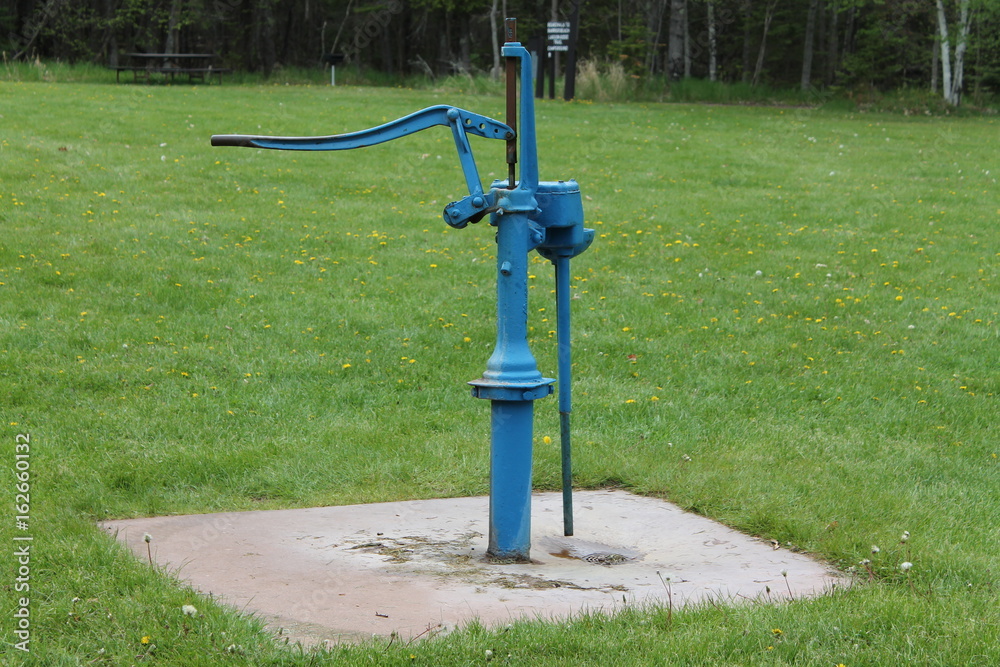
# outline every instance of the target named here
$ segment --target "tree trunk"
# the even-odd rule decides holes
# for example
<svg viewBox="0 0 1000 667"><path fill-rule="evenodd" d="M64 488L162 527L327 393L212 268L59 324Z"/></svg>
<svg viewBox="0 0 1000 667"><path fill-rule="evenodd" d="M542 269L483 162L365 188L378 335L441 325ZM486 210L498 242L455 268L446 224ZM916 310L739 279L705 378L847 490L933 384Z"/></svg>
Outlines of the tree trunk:
<svg viewBox="0 0 1000 667"><path fill-rule="evenodd" d="M498 80L501 69L501 58L499 42L498 5L500 0L493 0L491 7L489 16L490 20L493 57L493 66L491 72L491 79Z"/></svg>
<svg viewBox="0 0 1000 667"><path fill-rule="evenodd" d="M691 68L692 62L691 51L690 28L690 21L688 15L689 8L687 0L684 0L684 15L685 19L683 25L684 62L684 78L691 78Z"/></svg>
<svg viewBox="0 0 1000 667"><path fill-rule="evenodd" d="M657 69L657 64L660 40L662 35L663 19L665 13L668 0L650 0L647 31L651 38L647 47L646 62L646 69L649 74L655 74Z"/></svg>
<svg viewBox="0 0 1000 667"><path fill-rule="evenodd" d="M261 69L266 78L270 76L276 63L275 30L275 23L272 0L258 0L256 10L256 35L257 59Z"/></svg>
<svg viewBox="0 0 1000 667"><path fill-rule="evenodd" d="M381 57L384 69L387 73L392 74L396 72L393 50L393 39L387 23L380 23L379 39L381 51Z"/></svg>
<svg viewBox="0 0 1000 667"><path fill-rule="evenodd" d="M932 42L931 78L931 83L930 85L932 93L937 93L938 87L939 66L940 58L940 52L936 37Z"/></svg>
<svg viewBox="0 0 1000 667"><path fill-rule="evenodd" d="M952 87L951 96L952 104L959 106L961 101L964 71L964 57L966 50L971 17L969 6L971 0L961 0L960 7L960 29L954 57L955 61L952 70Z"/></svg>
<svg viewBox="0 0 1000 667"><path fill-rule="evenodd" d="M762 73L766 47L766 42L771 22L772 22L774 10L777 0L772 0L766 7L764 25L754 73L751 84L753 86L758 85L761 73Z"/></svg>
<svg viewBox="0 0 1000 667"><path fill-rule="evenodd" d="M752 49L751 45L752 35L753 0L746 0L743 6L743 38L742 61L742 68L741 79L743 83L749 83L751 78L751 57Z"/></svg>
<svg viewBox="0 0 1000 667"><path fill-rule="evenodd" d="M671 0L670 8L670 21L668 37L668 74L670 79L674 81L678 80L682 77L684 69L684 44L685 26L687 22L687 17L685 9L685 0Z"/></svg>
<svg viewBox="0 0 1000 667"><path fill-rule="evenodd" d="M955 104L951 97L952 85L952 78L950 45L946 13L942 0L936 0L939 33L941 38L941 53L942 87L943 93L945 100L952 104Z"/></svg>
<svg viewBox="0 0 1000 667"><path fill-rule="evenodd" d="M717 49L715 19L714 0L708 0L706 4L707 11L709 60L709 80L713 82L717 81Z"/></svg>
<svg viewBox="0 0 1000 667"><path fill-rule="evenodd" d="M844 39L842 53L846 56L854 53L854 43L855 37L854 32L854 28L856 12L856 6L852 4L847 8L846 17L844 28Z"/></svg>
<svg viewBox="0 0 1000 667"><path fill-rule="evenodd" d="M471 40L470 36L472 31L468 15L464 15L460 26L461 34L459 40L459 49L458 68L460 74L468 74L471 70Z"/></svg>
<svg viewBox="0 0 1000 667"><path fill-rule="evenodd" d="M838 63L838 27L839 11L835 0L831 2L830 11L830 15L828 31L827 64L826 81L827 85L831 85L835 83Z"/></svg>
<svg viewBox="0 0 1000 667"><path fill-rule="evenodd" d="M104 4L105 24L106 36L105 41L107 48L107 62L110 66L115 67L119 65L119 50L116 31L112 26L114 15L114 3L110 0L106 0Z"/></svg>
<svg viewBox="0 0 1000 667"><path fill-rule="evenodd" d="M28 56L34 43L42 32L47 21L56 16L65 0L49 0L42 6L37 8L28 19L25 24L25 28L31 32L23 47L13 55L13 60L20 60Z"/></svg>
<svg viewBox="0 0 1000 667"><path fill-rule="evenodd" d="M561 52L556 51L550 54L550 56L552 67L552 76L550 84L553 85L557 77L561 67ZM558 0L551 0L551 11L549 20L555 22L559 21Z"/></svg>
<svg viewBox="0 0 1000 667"><path fill-rule="evenodd" d="M810 87L811 81L812 66L814 53L814 44L816 20L819 0L810 0L807 15L804 40L803 61L801 80L801 90L808 91Z"/></svg>
<svg viewBox="0 0 1000 667"><path fill-rule="evenodd" d="M180 17L181 8L183 0L172 0L170 8L164 53L169 54L177 53L179 48L179 30L178 26Z"/></svg>

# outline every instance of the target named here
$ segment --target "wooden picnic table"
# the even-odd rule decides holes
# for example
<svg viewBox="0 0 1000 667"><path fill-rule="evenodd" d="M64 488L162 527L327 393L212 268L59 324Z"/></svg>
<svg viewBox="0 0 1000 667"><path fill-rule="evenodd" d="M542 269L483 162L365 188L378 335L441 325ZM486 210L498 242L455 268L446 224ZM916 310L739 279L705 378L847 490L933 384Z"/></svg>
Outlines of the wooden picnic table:
<svg viewBox="0 0 1000 667"><path fill-rule="evenodd" d="M120 72L125 71L132 71L134 75L134 81L138 82L140 76L143 76L148 84L152 74L161 74L165 76L172 82L176 75L187 75L189 81L196 79L205 80L208 76L216 75L221 84L222 73L230 73L230 69L214 67L213 63L218 55L209 53L182 53L176 54L154 53L127 53L121 54L127 64L112 67L116 72L116 81L120 82Z"/></svg>

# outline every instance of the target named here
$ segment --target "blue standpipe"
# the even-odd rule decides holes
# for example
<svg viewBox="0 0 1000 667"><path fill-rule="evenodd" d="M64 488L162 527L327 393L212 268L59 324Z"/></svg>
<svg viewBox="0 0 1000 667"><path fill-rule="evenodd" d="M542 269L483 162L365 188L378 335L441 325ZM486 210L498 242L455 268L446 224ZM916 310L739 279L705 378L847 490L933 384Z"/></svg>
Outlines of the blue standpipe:
<svg viewBox="0 0 1000 667"><path fill-rule="evenodd" d="M482 378L470 382L473 396L491 400L491 460L489 558L508 562L526 562L530 560L533 418L533 401L551 394L553 379L542 377L527 341L528 253L544 241L544 230L530 219L538 214L538 176L530 56L517 40L513 24L509 19L505 26L507 39L501 52L508 62L508 125L516 125L516 99L512 99L519 60L521 68L521 106L520 153L521 179L515 182L515 165L518 153L508 146L509 177L507 181L494 183L493 191L498 193L498 210L491 214L491 224L497 227L497 291L498 313L497 342Z"/></svg>
<svg viewBox="0 0 1000 667"><path fill-rule="evenodd" d="M342 135L307 137L276 137L245 135L213 135L212 145L307 151L348 150L383 143L436 126L450 127L470 195L447 205L442 216L448 225L461 229L488 216L497 233L497 340L482 377L469 382L473 397L491 400L490 493L488 558L510 562L529 562L530 552L534 401L552 394L554 380L541 375L528 343L528 255L533 249L554 264L556 277L559 404L563 468L564 534L573 534L571 453L569 422L571 397L570 382L570 260L588 248L595 234L584 226L581 194L576 181L539 182L531 62L529 53L516 39L515 19L506 19L502 53L508 64L507 123L461 109L442 105L430 107L375 128ZM468 139L468 134L507 142L508 180L494 182L488 192L482 186ZM518 66L520 70L520 105L516 97ZM516 131L519 110L522 130ZM522 173L516 179L516 165Z"/></svg>

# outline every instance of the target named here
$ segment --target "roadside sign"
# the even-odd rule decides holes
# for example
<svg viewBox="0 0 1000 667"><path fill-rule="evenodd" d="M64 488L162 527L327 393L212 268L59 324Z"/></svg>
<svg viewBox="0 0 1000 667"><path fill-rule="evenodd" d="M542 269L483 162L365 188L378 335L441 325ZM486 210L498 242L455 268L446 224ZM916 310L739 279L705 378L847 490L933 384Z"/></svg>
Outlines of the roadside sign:
<svg viewBox="0 0 1000 667"><path fill-rule="evenodd" d="M569 49L569 43L571 30L571 26L570 22L547 22L547 53L560 52L567 52Z"/></svg>

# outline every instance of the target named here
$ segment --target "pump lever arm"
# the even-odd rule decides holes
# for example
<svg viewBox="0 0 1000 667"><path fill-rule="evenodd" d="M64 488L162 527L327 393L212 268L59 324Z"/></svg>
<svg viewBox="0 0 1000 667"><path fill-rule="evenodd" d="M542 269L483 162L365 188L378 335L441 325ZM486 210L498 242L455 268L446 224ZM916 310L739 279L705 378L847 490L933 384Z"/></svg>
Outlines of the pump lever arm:
<svg viewBox="0 0 1000 667"><path fill-rule="evenodd" d="M487 138L507 140L513 137L514 131L503 123L475 113L445 105L436 105L413 113L398 119L370 129L338 135L305 137L285 137L250 135L214 135L211 139L211 146L230 146L285 150L311 150L316 151L343 150L368 147L406 136L438 125L460 127L464 132Z"/></svg>
<svg viewBox="0 0 1000 667"><path fill-rule="evenodd" d="M460 228L483 217L495 208L495 198L491 193L484 193L467 134L507 141L513 140L515 133L513 129L501 122L469 111L444 105L439 105L424 109L374 128L340 135L305 137L284 137L245 135L214 135L211 139L211 146L230 146L285 150L323 151L362 148L397 139L438 125L449 126L452 131L464 177L470 194L462 200L448 205L443 216L450 226Z"/></svg>

